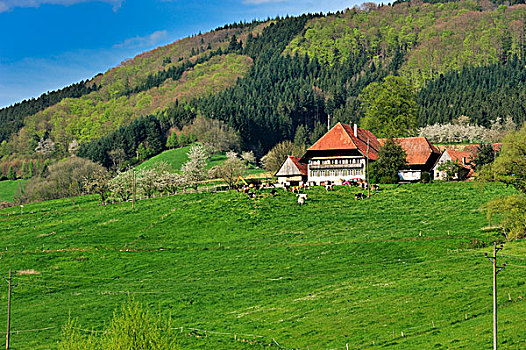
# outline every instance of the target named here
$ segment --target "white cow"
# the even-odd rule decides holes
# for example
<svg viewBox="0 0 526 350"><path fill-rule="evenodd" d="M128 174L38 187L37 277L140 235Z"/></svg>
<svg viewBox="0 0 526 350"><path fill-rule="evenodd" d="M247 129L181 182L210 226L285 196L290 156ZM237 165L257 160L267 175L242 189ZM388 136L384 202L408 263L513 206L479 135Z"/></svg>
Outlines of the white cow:
<svg viewBox="0 0 526 350"><path fill-rule="evenodd" d="M298 199L297 202L297 203L301 205L305 204L305 202L307 198L307 194L297 194Z"/></svg>

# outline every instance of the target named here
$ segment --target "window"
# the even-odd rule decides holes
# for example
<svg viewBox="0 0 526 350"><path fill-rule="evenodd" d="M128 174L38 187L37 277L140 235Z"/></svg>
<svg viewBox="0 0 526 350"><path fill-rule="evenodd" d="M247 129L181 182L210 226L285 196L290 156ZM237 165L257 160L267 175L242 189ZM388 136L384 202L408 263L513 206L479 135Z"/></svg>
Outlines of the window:
<svg viewBox="0 0 526 350"><path fill-rule="evenodd" d="M363 175L362 174L362 173L361 169L357 169L356 171L356 175L359 176Z"/></svg>

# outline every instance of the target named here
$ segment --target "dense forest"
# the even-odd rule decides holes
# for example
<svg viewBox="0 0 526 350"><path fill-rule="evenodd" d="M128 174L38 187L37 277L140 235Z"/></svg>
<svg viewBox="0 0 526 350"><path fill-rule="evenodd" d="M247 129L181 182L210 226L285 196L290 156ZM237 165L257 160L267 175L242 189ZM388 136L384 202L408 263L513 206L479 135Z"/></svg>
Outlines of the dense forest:
<svg viewBox="0 0 526 350"><path fill-rule="evenodd" d="M0 109L0 143L5 140L9 139L10 135L19 131L24 125L24 117L41 111L48 107L56 104L66 98L77 98L97 90L98 86L94 84L88 84L88 82L81 81L61 89L45 93L37 98L22 101L11 106Z"/></svg>
<svg viewBox="0 0 526 350"><path fill-rule="evenodd" d="M521 125L526 121L526 71L524 62L515 56L505 64L499 63L482 67L464 67L461 71L447 73L432 81L420 90L417 101L419 106L419 121L422 126L440 123L448 123L462 115L469 116L472 123L488 127L494 121L498 119L503 120L510 116L516 124Z"/></svg>
<svg viewBox="0 0 526 350"><path fill-rule="evenodd" d="M485 126L510 117L519 125L525 122L526 41L525 36L526 5L508 6L499 2L465 0L452 2L421 1L417 2L400 1L395 4L379 6L369 3L332 14L305 15L226 25L208 33L196 35L140 55L92 79L89 84L83 82L0 111L0 161L2 169L31 160L60 159L76 151L109 166L112 162L107 152L125 148L127 160L137 159L139 145L156 144L144 153L149 156L162 150L167 136L174 132L179 132L197 116L218 119L238 131L242 150L252 150L260 158L278 141L300 137L308 144L327 130L327 125L339 122L359 122L362 117L361 94L364 88L391 75L401 76L415 88L419 125L446 124L464 115L473 124ZM153 144L142 133L128 131L154 117L159 125L148 132L159 132Z"/></svg>

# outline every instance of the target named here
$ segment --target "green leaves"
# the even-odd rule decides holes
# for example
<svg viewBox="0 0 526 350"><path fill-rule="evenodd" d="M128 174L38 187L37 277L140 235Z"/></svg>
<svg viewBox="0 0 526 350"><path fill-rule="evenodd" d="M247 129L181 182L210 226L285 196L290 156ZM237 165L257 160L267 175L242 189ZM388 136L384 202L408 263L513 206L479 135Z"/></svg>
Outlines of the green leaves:
<svg viewBox="0 0 526 350"><path fill-rule="evenodd" d="M407 82L404 78L395 76L387 76L382 83L373 83L364 89L360 97L362 101L362 107L364 110L364 117L362 120L362 127L369 130L378 137L386 137L390 138L395 137L409 136L417 126L415 94L412 85Z"/></svg>

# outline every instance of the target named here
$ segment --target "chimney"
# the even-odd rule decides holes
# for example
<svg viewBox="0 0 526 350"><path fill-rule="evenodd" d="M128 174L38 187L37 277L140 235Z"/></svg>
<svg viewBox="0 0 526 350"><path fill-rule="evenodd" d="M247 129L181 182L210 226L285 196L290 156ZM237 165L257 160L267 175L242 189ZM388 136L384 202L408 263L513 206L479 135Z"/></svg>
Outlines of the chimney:
<svg viewBox="0 0 526 350"><path fill-rule="evenodd" d="M354 125L354 136L357 137L358 137L357 133L358 129L356 122Z"/></svg>

